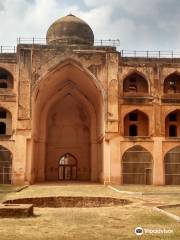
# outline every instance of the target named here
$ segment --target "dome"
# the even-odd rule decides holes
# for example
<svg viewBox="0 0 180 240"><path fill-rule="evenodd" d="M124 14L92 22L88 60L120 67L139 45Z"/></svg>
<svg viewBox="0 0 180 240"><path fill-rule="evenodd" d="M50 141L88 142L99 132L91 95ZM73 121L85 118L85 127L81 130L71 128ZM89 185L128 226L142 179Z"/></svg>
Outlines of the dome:
<svg viewBox="0 0 180 240"><path fill-rule="evenodd" d="M79 18L71 14L68 15L59 19L52 24L48 29L46 38L47 40L47 44L58 44L81 45L93 45L94 41L94 36L93 32L87 23L82 20Z"/></svg>

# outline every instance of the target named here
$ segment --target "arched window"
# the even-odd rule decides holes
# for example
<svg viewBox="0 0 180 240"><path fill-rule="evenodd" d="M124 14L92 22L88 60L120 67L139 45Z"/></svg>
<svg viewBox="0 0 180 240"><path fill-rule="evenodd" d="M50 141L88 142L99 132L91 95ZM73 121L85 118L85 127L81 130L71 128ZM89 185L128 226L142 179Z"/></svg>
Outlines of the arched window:
<svg viewBox="0 0 180 240"><path fill-rule="evenodd" d="M151 155L147 150L140 146L134 146L126 151L123 156L122 159L122 170L123 180L123 184L152 184L152 168L153 166L152 161L152 157Z"/></svg>
<svg viewBox="0 0 180 240"><path fill-rule="evenodd" d="M59 180L76 180L77 178L77 161L75 157L71 154L69 153L64 154L60 159L59 162Z"/></svg>
<svg viewBox="0 0 180 240"><path fill-rule="evenodd" d="M168 185L180 185L180 147L175 147L175 148L171 150L166 154L164 159L165 167L165 184Z"/></svg>
<svg viewBox="0 0 180 240"><path fill-rule="evenodd" d="M124 136L128 137L129 136L133 137L137 136L144 137L149 135L149 121L148 116L144 113L138 110L135 110L131 112L124 117Z"/></svg>
<svg viewBox="0 0 180 240"><path fill-rule="evenodd" d="M135 73L132 74L125 78L123 82L123 90L125 93L127 92L131 93L129 92L144 93L148 93L148 84L145 78L144 78L139 74L135 72Z"/></svg>
<svg viewBox="0 0 180 240"><path fill-rule="evenodd" d="M76 158L72 155L68 153L67 153L61 157L59 163L59 165L76 165Z"/></svg>
<svg viewBox="0 0 180 240"><path fill-rule="evenodd" d="M138 134L137 126L133 124L134 125L130 125L129 130L129 136L137 136Z"/></svg>
<svg viewBox="0 0 180 240"><path fill-rule="evenodd" d="M169 128L169 137L177 137L177 127L174 125L170 125Z"/></svg>
<svg viewBox="0 0 180 240"><path fill-rule="evenodd" d="M0 133L1 135L5 135L6 133L6 124L4 122L0 122Z"/></svg>
<svg viewBox="0 0 180 240"><path fill-rule="evenodd" d="M170 75L165 79L164 84L164 93L172 94L176 93L180 93L180 75L176 73L174 73Z"/></svg>
<svg viewBox="0 0 180 240"><path fill-rule="evenodd" d="M180 111L178 110L176 110L168 114L165 120L165 136L168 137L179 137L180 135Z"/></svg>
<svg viewBox="0 0 180 240"><path fill-rule="evenodd" d="M5 69L4 68L0 68L0 89L11 88L13 88L13 77L11 73Z"/></svg>

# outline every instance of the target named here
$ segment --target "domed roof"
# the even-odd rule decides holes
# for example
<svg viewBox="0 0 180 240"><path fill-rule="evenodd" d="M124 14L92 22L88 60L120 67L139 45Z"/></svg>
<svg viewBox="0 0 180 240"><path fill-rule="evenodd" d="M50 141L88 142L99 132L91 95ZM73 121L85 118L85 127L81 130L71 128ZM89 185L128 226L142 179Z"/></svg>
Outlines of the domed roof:
<svg viewBox="0 0 180 240"><path fill-rule="evenodd" d="M47 40L47 44L67 44L72 45L76 44L87 45L93 45L94 41L94 36L93 32L87 23L85 22L81 19L71 14L68 15L59 19L52 24L48 29L46 38Z"/></svg>

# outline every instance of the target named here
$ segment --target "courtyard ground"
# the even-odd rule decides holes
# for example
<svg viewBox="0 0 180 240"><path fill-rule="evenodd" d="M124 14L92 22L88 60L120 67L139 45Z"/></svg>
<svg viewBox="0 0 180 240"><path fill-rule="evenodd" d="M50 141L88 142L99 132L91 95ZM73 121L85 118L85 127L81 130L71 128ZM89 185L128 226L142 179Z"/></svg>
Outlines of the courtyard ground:
<svg viewBox="0 0 180 240"><path fill-rule="evenodd" d="M27 197L54 196L102 196L113 197L131 200L131 204L123 206L92 208L35 208L35 216L30 218L6 218L0 219L0 240L74 240L124 240L145 239L149 240L154 239L180 239L180 224L173 220L153 210L153 206L165 204L180 203L180 194L154 195L142 195L136 192L160 193L168 191L166 192L180 193L180 187L172 187L163 188L165 187L137 186L112 186L122 191L123 193L116 192L108 187L99 184L79 183L52 183L47 183L45 184L41 184L33 185L19 192L13 193L0 194L1 200ZM173 233L164 235L160 234L136 236L133 230L138 226L148 229L162 229L173 230ZM123 191L131 191L135 194L128 194Z"/></svg>

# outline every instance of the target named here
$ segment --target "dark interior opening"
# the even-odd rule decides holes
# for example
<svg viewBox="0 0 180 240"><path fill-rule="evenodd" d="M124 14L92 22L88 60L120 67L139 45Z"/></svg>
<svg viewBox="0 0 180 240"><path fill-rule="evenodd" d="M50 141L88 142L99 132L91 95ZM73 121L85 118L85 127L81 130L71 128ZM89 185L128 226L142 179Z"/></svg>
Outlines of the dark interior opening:
<svg viewBox="0 0 180 240"><path fill-rule="evenodd" d="M173 113L169 114L169 121L177 121L177 114L176 113Z"/></svg>
<svg viewBox="0 0 180 240"><path fill-rule="evenodd" d="M6 124L2 122L0 122L0 134L6 134Z"/></svg>
<svg viewBox="0 0 180 240"><path fill-rule="evenodd" d="M8 87L6 82L1 82L0 84L0 88L7 88Z"/></svg>
<svg viewBox="0 0 180 240"><path fill-rule="evenodd" d="M135 125L130 125L129 130L129 136L137 136L138 135L137 130L137 126Z"/></svg>
<svg viewBox="0 0 180 240"><path fill-rule="evenodd" d="M1 72L0 75L0 79L6 79L7 81L8 77L8 74L6 73Z"/></svg>
<svg viewBox="0 0 180 240"><path fill-rule="evenodd" d="M5 119L6 119L7 115L5 110L1 109L0 110L0 118Z"/></svg>
<svg viewBox="0 0 180 240"><path fill-rule="evenodd" d="M177 127L174 125L170 125L169 128L169 137L177 137Z"/></svg>
<svg viewBox="0 0 180 240"><path fill-rule="evenodd" d="M132 113L134 112L130 113L129 114L129 121L138 121L138 118L137 113Z"/></svg>

